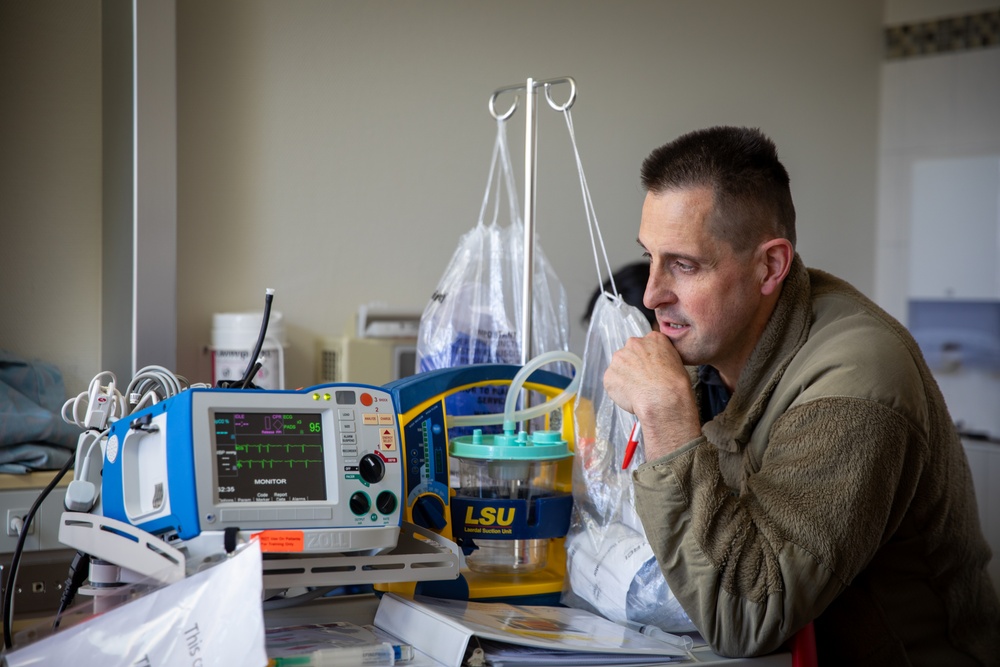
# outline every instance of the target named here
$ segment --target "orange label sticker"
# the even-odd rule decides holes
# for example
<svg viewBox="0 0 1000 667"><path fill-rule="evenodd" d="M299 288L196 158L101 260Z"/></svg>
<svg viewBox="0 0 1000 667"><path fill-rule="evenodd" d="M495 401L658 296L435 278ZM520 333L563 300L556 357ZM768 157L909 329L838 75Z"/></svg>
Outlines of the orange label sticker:
<svg viewBox="0 0 1000 667"><path fill-rule="evenodd" d="M268 552L272 553L281 552L302 552L304 549L304 535L303 531L288 530L268 530L253 534L253 537L259 539L262 552Z"/></svg>

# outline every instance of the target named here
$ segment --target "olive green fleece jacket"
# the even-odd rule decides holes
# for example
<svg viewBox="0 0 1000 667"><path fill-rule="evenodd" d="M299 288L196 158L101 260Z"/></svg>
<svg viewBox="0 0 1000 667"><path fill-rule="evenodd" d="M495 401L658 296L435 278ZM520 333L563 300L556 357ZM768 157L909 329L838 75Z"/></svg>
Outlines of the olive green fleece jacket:
<svg viewBox="0 0 1000 667"><path fill-rule="evenodd" d="M774 313L743 371L726 409L702 427L702 436L668 455L641 465L634 473L637 511L671 590L714 650L724 656L754 656L774 651L814 618L821 665L1000 665L1000 603L984 568L991 555L980 529L968 463L940 392L914 340L900 324L844 281L804 266L797 254Z"/></svg>

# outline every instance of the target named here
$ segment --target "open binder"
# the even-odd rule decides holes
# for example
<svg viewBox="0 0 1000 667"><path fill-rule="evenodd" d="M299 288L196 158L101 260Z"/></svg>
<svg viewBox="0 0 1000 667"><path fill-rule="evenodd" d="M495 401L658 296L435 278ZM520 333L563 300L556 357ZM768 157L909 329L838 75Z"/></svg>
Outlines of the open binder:
<svg viewBox="0 0 1000 667"><path fill-rule="evenodd" d="M411 599L388 593L381 598L375 619L375 626L397 637L447 667L474 665L480 660L492 667L525 667L549 665L648 665L689 659L689 654L684 649L653 639L587 611L573 608L545 606L521 606L502 603L482 603L419 597Z"/></svg>

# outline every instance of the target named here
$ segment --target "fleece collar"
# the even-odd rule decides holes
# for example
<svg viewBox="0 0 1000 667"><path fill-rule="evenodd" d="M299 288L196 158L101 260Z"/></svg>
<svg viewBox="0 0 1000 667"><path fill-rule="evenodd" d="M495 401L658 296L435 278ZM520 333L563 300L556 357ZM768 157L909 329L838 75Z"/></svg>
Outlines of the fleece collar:
<svg viewBox="0 0 1000 667"><path fill-rule="evenodd" d="M725 410L703 426L703 433L710 442L720 449L734 453L744 448L790 361L806 341L813 318L809 274L797 252L785 282L779 299L765 329L750 356L738 380L733 394Z"/></svg>

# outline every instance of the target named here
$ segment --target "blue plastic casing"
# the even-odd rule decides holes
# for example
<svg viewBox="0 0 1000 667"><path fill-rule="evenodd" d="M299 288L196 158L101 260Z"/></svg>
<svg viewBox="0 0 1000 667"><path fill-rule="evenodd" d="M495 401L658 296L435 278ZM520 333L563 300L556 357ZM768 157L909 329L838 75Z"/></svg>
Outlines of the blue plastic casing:
<svg viewBox="0 0 1000 667"><path fill-rule="evenodd" d="M191 401L193 390L188 390L117 421L111 426L102 475L103 513L109 517L138 526L152 534L175 531L182 540L194 537L200 533L192 442ZM165 465L165 483L163 503L169 503L169 510L148 521L136 523L126 510L125 493L125 475L144 475L138 468L139 462L136 458L139 454L131 445L132 441L144 434L153 435L151 428L161 429L164 422L167 426L165 445L159 453L150 451L148 459L161 459ZM150 493L155 493L154 485L146 489ZM150 442L148 447L154 447L157 443Z"/></svg>

